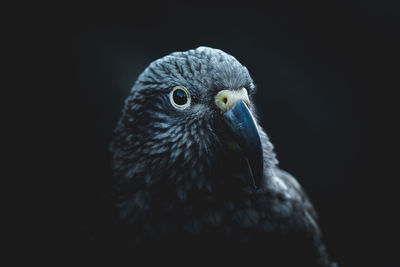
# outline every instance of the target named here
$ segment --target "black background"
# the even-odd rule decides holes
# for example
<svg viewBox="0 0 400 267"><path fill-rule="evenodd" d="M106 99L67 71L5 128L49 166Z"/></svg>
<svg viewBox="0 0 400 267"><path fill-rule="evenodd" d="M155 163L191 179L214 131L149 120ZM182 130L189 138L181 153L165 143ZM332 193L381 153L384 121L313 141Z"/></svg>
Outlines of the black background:
<svg viewBox="0 0 400 267"><path fill-rule="evenodd" d="M57 52L65 57L67 63L59 70L68 76L62 83L65 90L53 92L62 103L62 127L59 132L62 139L54 142L61 147L65 178L59 180L58 186L68 188L64 200L68 216L63 222L67 227L71 247L86 251L96 251L98 237L106 228L114 212L103 197L111 185L107 148L125 99L137 77L150 62L174 51L182 51L203 45L221 49L233 55L248 68L258 88L256 99L260 121L275 147L281 167L294 175L306 190L320 215L320 224L330 256L342 266L398 266L397 203L395 184L399 174L392 171L396 166L393 141L394 134L389 126L397 125L395 91L400 89L398 85L399 69L395 56L399 46L398 4L376 1L307 1L256 4L240 1L236 3L196 2L137 3L129 7L111 6L89 6L68 8L61 27L57 29L65 38L65 49Z"/></svg>

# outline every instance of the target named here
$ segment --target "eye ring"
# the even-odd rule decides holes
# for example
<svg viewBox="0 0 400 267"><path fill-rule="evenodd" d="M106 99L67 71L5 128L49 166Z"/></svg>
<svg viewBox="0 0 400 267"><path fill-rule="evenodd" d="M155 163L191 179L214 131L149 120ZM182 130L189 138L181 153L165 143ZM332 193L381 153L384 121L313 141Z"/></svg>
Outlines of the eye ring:
<svg viewBox="0 0 400 267"><path fill-rule="evenodd" d="M177 109L181 110L185 109L190 106L191 100L190 94L188 90L183 86L175 86L171 91L169 94L170 101L172 106Z"/></svg>

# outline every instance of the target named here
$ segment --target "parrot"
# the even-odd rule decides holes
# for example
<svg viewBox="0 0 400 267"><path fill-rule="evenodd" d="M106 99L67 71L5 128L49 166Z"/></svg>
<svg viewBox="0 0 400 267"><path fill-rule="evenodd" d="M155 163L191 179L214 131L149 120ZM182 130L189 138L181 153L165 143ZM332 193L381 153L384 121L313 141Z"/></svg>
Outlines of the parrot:
<svg viewBox="0 0 400 267"><path fill-rule="evenodd" d="M257 88L247 68L231 55L219 49L201 46L182 52L174 52L152 62L138 77L125 101L110 144L111 167L115 182L114 189L116 197L117 222L124 259L135 261L140 258L149 261L163 260L167 263L187 265L202 264L241 264L271 266L338 266L329 257L318 223L318 215L309 198L300 184L291 174L279 168L274 148L266 132L259 123L255 103Z"/></svg>

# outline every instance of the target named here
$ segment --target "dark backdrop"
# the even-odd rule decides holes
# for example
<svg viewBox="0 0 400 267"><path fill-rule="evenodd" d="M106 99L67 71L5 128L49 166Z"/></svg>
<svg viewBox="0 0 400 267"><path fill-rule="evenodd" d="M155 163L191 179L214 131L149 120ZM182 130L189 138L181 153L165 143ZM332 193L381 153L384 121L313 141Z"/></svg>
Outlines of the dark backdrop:
<svg viewBox="0 0 400 267"><path fill-rule="evenodd" d="M64 199L69 215L67 221L72 247L83 251L96 252L98 239L107 228L114 211L103 197L111 185L107 148L125 99L137 77L150 62L174 51L182 51L204 45L221 49L234 56L249 69L258 88L256 99L261 124L269 135L276 149L281 167L294 175L306 190L320 215L320 223L330 256L342 266L399 266L397 261L398 244L389 242L397 240L397 194L393 181L399 177L390 169L395 166L395 156L389 153L392 149L392 142L387 142L394 134L385 126L398 124L398 119L394 119L395 102L391 93L395 90L400 68L393 57L399 45L397 38L399 6L379 1L306 1L293 2L281 1L277 4L209 3L200 1L191 5L187 2L143 3L124 8L113 6L68 8L61 31L67 38L67 49L61 52L72 65L66 69L69 80L64 81L66 90L58 93L67 108L62 110L64 116L62 132L63 156L67 181L60 182L71 185Z"/></svg>

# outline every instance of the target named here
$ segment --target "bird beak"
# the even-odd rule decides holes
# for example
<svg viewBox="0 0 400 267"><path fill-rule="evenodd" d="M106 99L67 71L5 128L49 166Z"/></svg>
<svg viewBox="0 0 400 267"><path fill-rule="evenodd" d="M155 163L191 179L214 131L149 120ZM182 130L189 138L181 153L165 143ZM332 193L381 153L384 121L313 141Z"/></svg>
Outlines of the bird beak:
<svg viewBox="0 0 400 267"><path fill-rule="evenodd" d="M224 117L227 124L235 141L239 145L245 156L245 160L246 160L250 170L250 182L255 189L259 187L261 183L263 172L263 154L261 142L256 123L254 118L243 100L239 100L233 108L225 113Z"/></svg>
<svg viewBox="0 0 400 267"><path fill-rule="evenodd" d="M226 123L231 132L231 134L234 140L240 147L245 156L246 163L249 166L250 180L251 185L256 189L260 186L263 174L263 153L262 146L255 119L245 103L246 99L238 99L232 108L225 112L224 117Z"/></svg>

